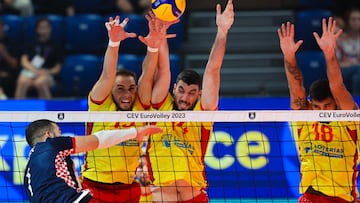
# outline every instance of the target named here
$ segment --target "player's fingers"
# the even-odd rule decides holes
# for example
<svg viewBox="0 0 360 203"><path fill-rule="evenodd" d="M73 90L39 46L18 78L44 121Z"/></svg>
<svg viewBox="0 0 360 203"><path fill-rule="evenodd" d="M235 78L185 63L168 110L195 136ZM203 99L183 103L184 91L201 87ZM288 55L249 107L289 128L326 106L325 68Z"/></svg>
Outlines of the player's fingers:
<svg viewBox="0 0 360 203"><path fill-rule="evenodd" d="M152 29L153 31L157 31L159 27L159 20L158 19L154 19L153 17L152 22Z"/></svg>
<svg viewBox="0 0 360 203"><path fill-rule="evenodd" d="M156 18L155 14L151 11L149 11L149 14L151 18Z"/></svg>
<svg viewBox="0 0 360 203"><path fill-rule="evenodd" d="M303 40L299 40L295 45L296 50L298 50L301 45L303 44Z"/></svg>
<svg viewBox="0 0 360 203"><path fill-rule="evenodd" d="M145 17L148 22L150 22L152 19L150 15L148 14L146 14Z"/></svg>
<svg viewBox="0 0 360 203"><path fill-rule="evenodd" d="M313 36L314 36L317 43L319 44L320 40L320 36L317 34L319 33L313 32Z"/></svg>
<svg viewBox="0 0 360 203"><path fill-rule="evenodd" d="M278 28L277 31L279 38L280 39L282 39L282 33L280 28Z"/></svg>
<svg viewBox="0 0 360 203"><path fill-rule="evenodd" d="M337 39L343 32L343 30L341 29L339 29L335 36Z"/></svg>
<svg viewBox="0 0 360 203"><path fill-rule="evenodd" d="M333 25L333 21L332 17L329 17L328 22L328 32L331 32L332 30Z"/></svg>
<svg viewBox="0 0 360 203"><path fill-rule="evenodd" d="M282 24L282 33L283 37L285 37L287 32L286 29L286 23L284 24Z"/></svg>
<svg viewBox="0 0 360 203"><path fill-rule="evenodd" d="M286 28L284 22L281 26L281 33L282 37L285 37L286 35Z"/></svg>
<svg viewBox="0 0 360 203"><path fill-rule="evenodd" d="M217 15L220 15L221 13L221 7L219 3L218 5L217 3L216 8Z"/></svg>
<svg viewBox="0 0 360 203"><path fill-rule="evenodd" d="M109 24L110 26L114 25L114 19L115 18L111 17L109 19Z"/></svg>
<svg viewBox="0 0 360 203"><path fill-rule="evenodd" d="M175 38L176 36L176 34L168 34L167 33L166 38Z"/></svg>
<svg viewBox="0 0 360 203"><path fill-rule="evenodd" d="M286 36L290 36L291 27L291 23L288 21L286 25Z"/></svg>
<svg viewBox="0 0 360 203"><path fill-rule="evenodd" d="M130 19L126 18L121 22L123 23L119 24L120 26L124 28L127 24L129 20Z"/></svg>
<svg viewBox="0 0 360 203"><path fill-rule="evenodd" d="M225 9L226 10L233 10L233 5L232 0L229 0Z"/></svg>
<svg viewBox="0 0 360 203"><path fill-rule="evenodd" d="M111 29L111 27L108 21L107 23L106 21L105 26L108 31L112 30Z"/></svg>
<svg viewBox="0 0 360 203"><path fill-rule="evenodd" d="M120 21L120 17L118 16L116 16L114 21L114 25L117 26L118 26Z"/></svg>
<svg viewBox="0 0 360 203"><path fill-rule="evenodd" d="M148 129L148 134L151 134L160 133L164 131L160 128L156 126L149 126Z"/></svg>
<svg viewBox="0 0 360 203"><path fill-rule="evenodd" d="M142 36L138 36L139 42L140 40L143 44L147 45L145 38Z"/></svg>
<svg viewBox="0 0 360 203"><path fill-rule="evenodd" d="M127 37L129 38L133 38L137 37L137 34L135 33L127 33Z"/></svg>
<svg viewBox="0 0 360 203"><path fill-rule="evenodd" d="M331 27L331 32L334 33L336 32L337 23L336 20L333 20L332 29Z"/></svg>
<svg viewBox="0 0 360 203"><path fill-rule="evenodd" d="M294 24L291 24L290 29L290 37L292 37L292 39L295 35L295 28Z"/></svg>
<svg viewBox="0 0 360 203"><path fill-rule="evenodd" d="M322 27L323 33L328 31L327 30L326 20L324 17L322 20Z"/></svg>

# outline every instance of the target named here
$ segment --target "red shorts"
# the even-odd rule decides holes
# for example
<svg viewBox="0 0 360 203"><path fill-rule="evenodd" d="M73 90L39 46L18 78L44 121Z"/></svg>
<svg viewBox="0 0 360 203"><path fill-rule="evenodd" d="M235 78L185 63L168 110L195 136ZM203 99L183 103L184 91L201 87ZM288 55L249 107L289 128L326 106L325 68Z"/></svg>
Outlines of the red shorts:
<svg viewBox="0 0 360 203"><path fill-rule="evenodd" d="M83 178L83 180L82 185L84 189L90 189L93 195L93 197L90 202L91 203L116 203L135 202L139 202L141 194L141 191L140 184L136 182L131 183L133 184L128 184L116 183L112 184L96 182L85 178Z"/></svg>
<svg viewBox="0 0 360 203"><path fill-rule="evenodd" d="M351 203L341 198L337 197L333 197L321 195L306 193L304 193L298 200L299 203Z"/></svg>
<svg viewBox="0 0 360 203"><path fill-rule="evenodd" d="M208 203L209 201L207 194L203 192L202 191L199 195L190 200L178 202L179 203Z"/></svg>
<svg viewBox="0 0 360 203"><path fill-rule="evenodd" d="M207 194L203 192L200 193L200 194L192 199L185 201L179 201L176 203L208 203L209 201ZM155 203L157 202L152 202Z"/></svg>

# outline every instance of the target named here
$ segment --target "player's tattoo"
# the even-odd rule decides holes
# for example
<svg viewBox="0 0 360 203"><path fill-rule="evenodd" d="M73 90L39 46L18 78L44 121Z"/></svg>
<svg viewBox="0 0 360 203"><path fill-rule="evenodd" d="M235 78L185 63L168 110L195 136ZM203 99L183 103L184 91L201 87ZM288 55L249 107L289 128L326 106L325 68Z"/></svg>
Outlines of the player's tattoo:
<svg viewBox="0 0 360 203"><path fill-rule="evenodd" d="M296 80L301 81L303 80L303 75L301 71L297 66L290 63L289 61L285 60L285 67L291 75L293 75Z"/></svg>
<svg viewBox="0 0 360 203"><path fill-rule="evenodd" d="M296 106L300 108L298 109L306 109L307 107L307 102L306 98L298 97L299 98L294 98L292 101L292 103Z"/></svg>

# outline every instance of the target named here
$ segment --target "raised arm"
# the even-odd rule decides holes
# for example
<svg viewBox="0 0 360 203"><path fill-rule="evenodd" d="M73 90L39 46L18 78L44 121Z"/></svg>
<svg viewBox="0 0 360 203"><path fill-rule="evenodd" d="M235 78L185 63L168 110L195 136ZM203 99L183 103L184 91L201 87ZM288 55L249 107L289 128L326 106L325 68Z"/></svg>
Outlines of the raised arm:
<svg viewBox="0 0 360 203"><path fill-rule="evenodd" d="M284 57L284 63L285 71L288 82L291 104L291 108L295 110L304 109L308 108L307 107L306 92L303 83L303 75L297 63L295 54L303 42L302 39L295 43L294 38L295 33L294 32L294 25L287 21L286 25L284 24L277 30L280 42L280 47Z"/></svg>
<svg viewBox="0 0 360 203"><path fill-rule="evenodd" d="M159 48L159 57L158 66L155 73L154 78L153 93L152 91L151 103L154 104L158 104L164 100L164 99L168 94L171 83L171 71L169 53L169 49L167 40L163 40Z"/></svg>
<svg viewBox="0 0 360 203"><path fill-rule="evenodd" d="M99 131L93 135L87 136L75 136L75 153L79 153L102 148L107 148L128 140L131 139L135 139L139 141L144 141L145 137L149 135L162 132L161 128L154 126L145 126L136 128L134 127L126 129L107 130Z"/></svg>
<svg viewBox="0 0 360 203"><path fill-rule="evenodd" d="M132 38L136 37L136 33L129 33L124 30L124 26L128 23L128 18L124 19L121 24L119 16L116 16L115 20L111 17L109 18L109 22L106 22L105 25L108 31L109 43L105 53L103 68L101 75L98 81L96 82L91 91L90 96L93 100L98 101L103 101L111 92L112 87L115 81L116 73L116 69L117 65L120 42L130 37Z"/></svg>
<svg viewBox="0 0 360 203"><path fill-rule="evenodd" d="M168 40L164 39L166 40L162 40L159 49L159 53L158 66L155 73L154 80L153 91L151 100L152 104L158 104L164 100L164 99L167 95L169 91L171 79L171 70L169 53ZM172 25L177 23L181 20L178 19L172 22L163 22L165 25L167 29ZM175 37L175 35L170 35L171 37Z"/></svg>
<svg viewBox="0 0 360 203"><path fill-rule="evenodd" d="M145 58L143 64L142 74L139 80L138 89L138 93L140 98L143 103L148 101L152 103L156 102L157 100L153 100L154 96L157 98L163 99L165 97L161 94L167 94L169 90L170 79L170 75L161 72L166 71L170 71L169 57L169 53L167 43L167 38L172 38L176 36L175 34L167 34L167 29L173 24L179 21L169 22L162 21L155 16L152 12L150 12L146 17L148 21L149 29L149 34L145 38L139 35L139 40L149 47Z"/></svg>
<svg viewBox="0 0 360 203"><path fill-rule="evenodd" d="M329 82L330 87L332 94L339 109L346 110L353 110L357 108L357 107L352 96L343 83L343 80L340 67L338 60L336 56L336 42L343 30L341 29L337 31L336 26L336 21L330 17L327 24L326 19L322 19L322 33L323 31L321 38L315 31L313 34L319 46L324 53L327 69L327 75Z"/></svg>
<svg viewBox="0 0 360 203"><path fill-rule="evenodd" d="M227 37L228 31L231 27L234 21L234 12L232 0L228 0L228 2L223 12L221 14L221 6L217 3L216 11L216 15L217 33L209 57L204 73L203 77L202 92L201 100L202 106L205 110L216 110L218 106L219 93L220 85L220 71L225 53L226 47Z"/></svg>

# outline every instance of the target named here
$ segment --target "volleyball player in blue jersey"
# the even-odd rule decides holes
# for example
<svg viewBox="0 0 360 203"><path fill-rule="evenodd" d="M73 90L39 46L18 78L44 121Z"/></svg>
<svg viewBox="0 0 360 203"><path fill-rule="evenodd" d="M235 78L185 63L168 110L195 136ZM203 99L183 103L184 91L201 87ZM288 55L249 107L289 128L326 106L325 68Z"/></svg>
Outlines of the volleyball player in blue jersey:
<svg viewBox="0 0 360 203"><path fill-rule="evenodd" d="M33 121L26 129L26 142L30 145L31 149L24 177L24 183L30 202L45 202L58 203L72 202L76 203L89 202L92 196L89 190L84 190L79 181L73 162L70 157L70 155L100 148L106 148L114 145L129 139L135 139L142 141L147 134L151 134L161 132L161 129L154 126L146 126L137 128L133 127L127 129L115 130L106 130L97 132L93 135L87 136L61 137L61 131L56 122L44 119Z"/></svg>

